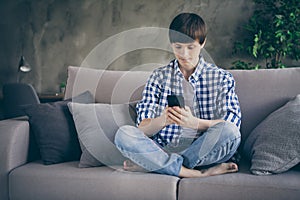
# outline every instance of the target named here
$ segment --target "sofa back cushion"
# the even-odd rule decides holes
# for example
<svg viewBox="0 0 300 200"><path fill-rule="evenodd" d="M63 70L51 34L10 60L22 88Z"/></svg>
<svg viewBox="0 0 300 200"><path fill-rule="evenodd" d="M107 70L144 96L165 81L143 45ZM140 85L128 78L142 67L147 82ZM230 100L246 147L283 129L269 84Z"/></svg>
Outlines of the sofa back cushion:
<svg viewBox="0 0 300 200"><path fill-rule="evenodd" d="M244 141L252 130L264 119L271 113L279 108L300 93L300 68L288 68L284 69L272 69L250 70L229 70L233 75L235 79L236 83L236 92L239 98L241 108L242 116L242 121L241 130Z"/></svg>
<svg viewBox="0 0 300 200"><path fill-rule="evenodd" d="M236 92L239 98L242 114L242 121L241 130L243 137L243 141L247 138L248 134L266 117L271 113L283 105L298 94L300 93L300 68L288 68L286 69L275 69L253 70L229 70L233 75L236 81ZM68 69L68 77L65 98L70 98L79 94L88 89L96 97L95 101L99 103L126 103L138 100L140 99L146 82L151 73L148 71L114 71L94 69L79 67L74 67L70 66Z"/></svg>
<svg viewBox="0 0 300 200"><path fill-rule="evenodd" d="M115 104L132 102L140 99L146 82L151 73L152 72L140 71L111 71L107 70L95 69L81 67L77 67L69 66L68 69L68 76L66 89L65 94L66 99L81 93L84 91L88 90L94 95L96 103L108 103Z"/></svg>

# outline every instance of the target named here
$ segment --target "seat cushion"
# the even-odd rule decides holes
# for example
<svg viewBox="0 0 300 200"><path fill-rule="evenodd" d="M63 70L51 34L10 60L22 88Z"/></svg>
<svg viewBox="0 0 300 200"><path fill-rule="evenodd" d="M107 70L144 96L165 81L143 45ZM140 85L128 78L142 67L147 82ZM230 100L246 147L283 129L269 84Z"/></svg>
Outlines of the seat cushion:
<svg viewBox="0 0 300 200"><path fill-rule="evenodd" d="M40 162L33 162L17 168L10 173L9 178L9 192L11 200L15 200L19 199L26 200L41 200L78 199L76 200L83 199L95 200L104 199L126 199L130 200L139 199L147 199L151 200L156 199L176 199L176 187L179 179L176 177L156 174L125 172L121 170L116 170L106 167L82 168L78 168L78 163L77 161L50 165L44 165Z"/></svg>
<svg viewBox="0 0 300 200"><path fill-rule="evenodd" d="M185 200L199 199L203 200L208 199L237 200L241 199L246 200L261 199L268 200L295 199L299 199L300 193L300 171L295 169L281 174L266 176L260 176L252 175L249 170L249 163L241 163L240 169L238 173L228 174L203 178L183 179L180 181L178 193L179 195L178 200Z"/></svg>

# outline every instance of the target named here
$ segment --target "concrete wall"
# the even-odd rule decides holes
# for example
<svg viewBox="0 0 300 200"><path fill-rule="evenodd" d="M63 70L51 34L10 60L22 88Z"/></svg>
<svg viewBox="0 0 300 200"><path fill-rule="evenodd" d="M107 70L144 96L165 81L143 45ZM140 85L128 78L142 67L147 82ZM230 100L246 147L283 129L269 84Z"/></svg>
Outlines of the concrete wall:
<svg viewBox="0 0 300 200"><path fill-rule="evenodd" d="M21 74L20 80L34 85L37 91L41 93L57 92L61 82L67 79L67 66L72 65L79 66L93 48L111 36L134 28L145 27L156 27L167 28L173 17L182 12L195 12L202 16L208 25L208 39L206 45L206 50L211 56L216 64L227 69L235 58L231 55L233 43L238 36L242 34L240 24L246 22L252 12L252 1L246 0L146 0L34 0L0 0L0 88L6 82L15 82L17 78L17 70L18 62L23 50L23 54L32 67L32 71L27 74ZM173 55L165 51L150 49L143 49L130 52L121 56L108 66L109 69L120 70L127 70L137 65L148 63L155 63L166 64Z"/></svg>

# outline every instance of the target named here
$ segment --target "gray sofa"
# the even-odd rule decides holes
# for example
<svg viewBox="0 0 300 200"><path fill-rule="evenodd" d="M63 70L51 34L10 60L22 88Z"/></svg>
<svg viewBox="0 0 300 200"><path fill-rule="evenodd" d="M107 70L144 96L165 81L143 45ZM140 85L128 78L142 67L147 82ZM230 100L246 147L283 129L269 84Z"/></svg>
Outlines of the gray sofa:
<svg viewBox="0 0 300 200"><path fill-rule="evenodd" d="M267 176L259 176L251 174L249 170L250 162L243 158L238 173L228 174L203 178L181 179L176 177L149 173L133 173L107 167L78 168L78 161L67 162L51 165L43 165L36 155L38 151L31 136L28 120L20 118L0 121L0 200L15 200L20 199L24 200L85 199L126 199L130 200L139 199L177 199L181 200L194 199L245 199L300 199L300 170L294 168L285 173ZM256 126L272 112L280 107L293 97L300 93L300 68L287 68L289 69L271 70L243 71L237 70L231 71L236 81L236 91L239 97L243 116L241 129L243 145L247 137ZM70 67L65 97L68 98L88 89L94 94L97 102L106 103L121 103L138 100L141 96L142 88L151 72L125 71L104 71L92 69Z"/></svg>

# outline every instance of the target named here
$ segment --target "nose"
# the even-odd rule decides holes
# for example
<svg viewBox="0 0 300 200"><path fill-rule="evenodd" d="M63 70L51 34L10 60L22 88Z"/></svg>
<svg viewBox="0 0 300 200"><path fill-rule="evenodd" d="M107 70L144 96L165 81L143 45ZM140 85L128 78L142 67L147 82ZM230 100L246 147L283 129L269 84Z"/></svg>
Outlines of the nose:
<svg viewBox="0 0 300 200"><path fill-rule="evenodd" d="M184 57L186 57L190 54L189 53L187 48L184 48L184 52L183 53Z"/></svg>
<svg viewBox="0 0 300 200"><path fill-rule="evenodd" d="M181 48L179 52L178 52L181 57L183 58L187 58L189 54L188 51L188 49L186 48Z"/></svg>

